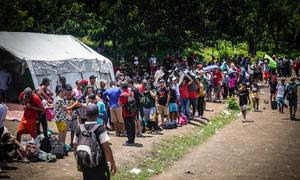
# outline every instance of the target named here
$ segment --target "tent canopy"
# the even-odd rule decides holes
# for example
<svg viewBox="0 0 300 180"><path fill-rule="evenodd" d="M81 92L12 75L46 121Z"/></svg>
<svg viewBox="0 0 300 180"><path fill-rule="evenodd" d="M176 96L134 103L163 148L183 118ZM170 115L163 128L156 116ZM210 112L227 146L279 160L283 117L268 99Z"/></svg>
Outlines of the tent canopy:
<svg viewBox="0 0 300 180"><path fill-rule="evenodd" d="M21 32L0 32L0 49L9 52L16 59L22 63L25 62L30 70L34 85L37 88L43 77L47 77L53 80L57 80L60 75L66 76L68 84L74 85L75 81L81 79L86 79L91 75L95 75L99 78L108 80L109 81L114 80L113 66L110 60L96 52L95 51L72 36L68 35L58 35L37 33ZM55 84L51 83L51 89L54 89Z"/></svg>

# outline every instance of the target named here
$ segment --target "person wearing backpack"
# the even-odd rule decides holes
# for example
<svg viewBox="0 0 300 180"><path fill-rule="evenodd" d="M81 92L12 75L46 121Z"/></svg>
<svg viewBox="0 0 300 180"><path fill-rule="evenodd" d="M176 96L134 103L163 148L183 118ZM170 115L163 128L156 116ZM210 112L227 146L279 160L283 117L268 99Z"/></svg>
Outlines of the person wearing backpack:
<svg viewBox="0 0 300 180"><path fill-rule="evenodd" d="M128 141L127 141L122 145L126 146L130 146L134 145L135 141L135 121L134 119L136 111L137 113L136 103L133 92L129 92L128 85L129 84L125 82L121 84L123 91L123 92L120 96L119 100L119 104L121 104L122 108L122 114L124 121L125 125L125 129L127 134Z"/></svg>
<svg viewBox="0 0 300 180"><path fill-rule="evenodd" d="M77 161L78 170L82 171L84 180L96 180L100 179L102 180L106 180L110 179L110 172L113 176L117 170L114 159L112 151L109 145L109 141L110 139L104 126L97 124L96 120L99 114L98 106L94 104L89 104L86 109L87 121L83 124L79 125L77 129L73 144L74 144L74 154Z"/></svg>
<svg viewBox="0 0 300 180"><path fill-rule="evenodd" d="M291 120L295 120L295 116L297 109L297 102L298 104L297 95L297 89L300 84L299 82L297 83L295 82L297 78L298 82L300 79L298 78L293 77L292 76L291 81L288 85L286 91L286 95L288 102L289 100L290 116Z"/></svg>

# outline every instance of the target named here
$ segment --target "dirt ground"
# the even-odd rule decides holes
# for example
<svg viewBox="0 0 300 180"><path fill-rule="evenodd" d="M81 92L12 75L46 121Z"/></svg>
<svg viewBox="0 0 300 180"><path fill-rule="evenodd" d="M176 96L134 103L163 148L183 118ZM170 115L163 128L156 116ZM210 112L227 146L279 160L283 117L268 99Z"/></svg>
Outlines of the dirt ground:
<svg viewBox="0 0 300 180"><path fill-rule="evenodd" d="M261 104L267 109L260 112L248 112L248 120L253 122L242 123L240 119L236 120L221 130L197 148L188 154L181 160L177 161L169 170L153 178L159 180L164 179L199 179L203 180L208 179L220 179L224 180L239 179L276 179L281 180L296 179L300 179L300 121L293 121L289 120L289 113L287 108L284 114L280 114L276 111L272 111L269 104ZM300 119L300 113L298 112L297 118ZM268 99L266 95L261 98ZM268 94L265 88L264 93Z"/></svg>
<svg viewBox="0 0 300 180"><path fill-rule="evenodd" d="M20 163L10 163L9 165L16 168L14 170L7 170L0 174L0 178L14 179L23 179L21 180L30 179L47 180L53 179L57 180L62 179L81 179L81 174L77 171L76 167L76 163L74 158L73 153L69 153L69 156L54 163L42 163L44 162L26 164ZM125 137L115 137L113 132L110 132L111 142L112 143L111 147L118 167L134 167L137 161L145 156L149 155L154 145L164 139L174 136L189 133L191 129L197 126L201 126L203 124L199 122L195 122L192 124L172 130L163 131L163 135L159 135L145 134L147 136L144 138L137 138L136 141L141 147L126 147L122 146L126 139ZM218 113L222 112L225 108L225 104L214 104L208 103L208 109L213 109L213 112L205 111L205 117L210 118ZM11 121L6 121L5 124L10 131L14 132L19 122ZM50 127L54 130L56 130L54 123L50 123ZM68 133L67 143L70 141Z"/></svg>

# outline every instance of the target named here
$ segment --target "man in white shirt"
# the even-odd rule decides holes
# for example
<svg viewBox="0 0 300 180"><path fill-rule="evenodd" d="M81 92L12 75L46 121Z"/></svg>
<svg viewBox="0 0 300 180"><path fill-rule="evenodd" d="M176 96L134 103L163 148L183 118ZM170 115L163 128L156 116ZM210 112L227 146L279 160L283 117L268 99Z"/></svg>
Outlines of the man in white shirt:
<svg viewBox="0 0 300 180"><path fill-rule="evenodd" d="M84 126L85 130L96 134L97 140L97 141L100 145L100 147L103 153L103 158L102 156L101 161L95 168L81 169L83 173L83 180L109 179L110 173L113 175L116 173L117 169L114 160L111 148L110 149L109 141L110 139L104 127L102 126L101 126L95 129L96 128L93 126L98 126L96 122L96 120L99 115L99 113L98 106L94 104L89 104L86 109L86 111L87 121L83 124L80 126ZM82 127L78 127L76 131L76 135L73 142L74 144L74 148L75 158L77 154L77 147L80 148L80 146L77 146L81 135L81 131ZM94 131L92 132L92 129L94 129L96 130ZM110 164L110 170L109 168L108 170L109 166Z"/></svg>
<svg viewBox="0 0 300 180"><path fill-rule="evenodd" d="M4 102L6 102L7 98L7 94L9 86L11 82L11 74L4 68L0 66L0 94L3 98Z"/></svg>

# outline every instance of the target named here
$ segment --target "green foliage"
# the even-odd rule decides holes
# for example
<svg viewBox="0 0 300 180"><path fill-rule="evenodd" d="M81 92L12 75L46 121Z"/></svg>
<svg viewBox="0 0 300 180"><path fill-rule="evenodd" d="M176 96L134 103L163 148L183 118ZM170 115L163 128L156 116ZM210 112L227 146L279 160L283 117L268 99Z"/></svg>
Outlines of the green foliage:
<svg viewBox="0 0 300 180"><path fill-rule="evenodd" d="M186 154L194 148L202 143L211 136L217 132L217 130L223 127L227 124L231 122L236 116L236 112L232 111L229 116L222 113L212 118L210 122L206 126L194 128L190 133L184 135L178 136L173 137L169 139L163 141L154 147L154 149L151 154L151 156L146 157L139 162L137 167L143 171L137 175L132 174L129 172L131 167L121 168L118 173L111 178L116 180L131 179L138 179L142 180L147 179L162 172L171 166L174 162L179 160ZM148 172L148 169L153 170Z"/></svg>
<svg viewBox="0 0 300 180"><path fill-rule="evenodd" d="M94 48L101 47L107 55L116 60L124 59L129 62L133 56L138 56L142 59L146 59L152 54L161 57L168 52L179 52L185 55L192 53L203 57L207 60L211 59L212 54L218 58L239 54L248 55L248 51L254 55L259 50L271 54L279 52L294 57L300 50L299 44L300 38L300 17L299 13L300 5L297 1L291 0L278 1L274 0L266 1L232 0L222 1L214 0L210 1L206 0L202 1L191 0L185 1L160 0L142 1L106 0L102 1L62 0L2 0L0 8L0 31L29 31L46 33L69 34L82 39Z"/></svg>
<svg viewBox="0 0 300 180"><path fill-rule="evenodd" d="M235 97L230 97L227 101L227 105L228 109L238 111L240 109L237 101Z"/></svg>

